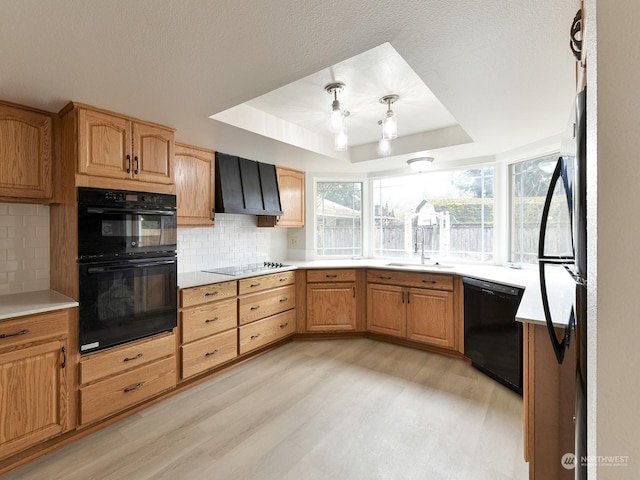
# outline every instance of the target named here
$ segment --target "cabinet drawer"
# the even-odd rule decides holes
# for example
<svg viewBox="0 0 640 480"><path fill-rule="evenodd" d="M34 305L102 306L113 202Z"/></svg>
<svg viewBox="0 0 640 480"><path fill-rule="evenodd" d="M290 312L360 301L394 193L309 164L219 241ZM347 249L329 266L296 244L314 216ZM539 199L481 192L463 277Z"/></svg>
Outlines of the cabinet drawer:
<svg viewBox="0 0 640 480"><path fill-rule="evenodd" d="M81 423L86 424L100 419L140 402L176 385L175 363L175 355L146 365L141 367L80 389L81 413Z"/></svg>
<svg viewBox="0 0 640 480"><path fill-rule="evenodd" d="M0 351L6 347L10 347L18 345L31 343L53 337L67 335L68 327L68 310L61 310L53 312L40 314L27 317L22 317L12 320L0 321Z"/></svg>
<svg viewBox="0 0 640 480"><path fill-rule="evenodd" d="M273 288L287 285L291 285L295 283L295 271L288 271L284 272L260 276L243 279L238 281L239 287L239 295L257 292Z"/></svg>
<svg viewBox="0 0 640 480"><path fill-rule="evenodd" d="M220 301L185 310L181 313L182 317L182 342L187 343L233 328L237 327L237 299L231 299Z"/></svg>
<svg viewBox="0 0 640 480"><path fill-rule="evenodd" d="M277 288L261 293L240 297L239 302L239 325L243 325L293 308L295 307L295 285L290 285L285 287Z"/></svg>
<svg viewBox="0 0 640 480"><path fill-rule="evenodd" d="M389 284L439 290L447 290L452 291L453 287L454 279L452 275L447 275L426 273L400 272L388 270L373 270L371 269L367 271L367 282Z"/></svg>
<svg viewBox="0 0 640 480"><path fill-rule="evenodd" d="M311 283L322 282L328 282L332 281L339 282L354 282L356 278L356 269L322 269L320 270L307 270L307 282Z"/></svg>
<svg viewBox="0 0 640 480"><path fill-rule="evenodd" d="M217 300L236 296L237 286L235 281L205 285L203 286L181 289L181 307L187 307L197 305Z"/></svg>
<svg viewBox="0 0 640 480"><path fill-rule="evenodd" d="M267 344L283 338L294 333L296 328L296 323L295 310L290 310L259 321L254 322L240 327L239 332L239 352L241 355L263 346Z"/></svg>
<svg viewBox="0 0 640 480"><path fill-rule="evenodd" d="M96 353L82 358L80 364L80 383L85 384L122 372L175 353L175 334L169 334L148 340L144 340L134 343Z"/></svg>
<svg viewBox="0 0 640 480"><path fill-rule="evenodd" d="M211 336L181 347L182 355L182 378L187 378L205 371L223 363L236 357L238 349L237 335L237 331L235 327L231 330Z"/></svg>

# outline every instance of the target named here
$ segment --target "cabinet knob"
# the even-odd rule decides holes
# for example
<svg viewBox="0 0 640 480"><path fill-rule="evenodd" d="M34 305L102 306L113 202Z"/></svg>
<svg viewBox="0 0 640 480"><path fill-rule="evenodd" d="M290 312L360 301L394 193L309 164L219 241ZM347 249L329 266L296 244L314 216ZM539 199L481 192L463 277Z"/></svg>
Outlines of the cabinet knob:
<svg viewBox="0 0 640 480"><path fill-rule="evenodd" d="M288 322L283 322L285 323L280 324L280 328L284 328L288 326Z"/></svg>
<svg viewBox="0 0 640 480"><path fill-rule="evenodd" d="M279 300L281 304L282 303L288 301L288 297L284 297Z"/></svg>

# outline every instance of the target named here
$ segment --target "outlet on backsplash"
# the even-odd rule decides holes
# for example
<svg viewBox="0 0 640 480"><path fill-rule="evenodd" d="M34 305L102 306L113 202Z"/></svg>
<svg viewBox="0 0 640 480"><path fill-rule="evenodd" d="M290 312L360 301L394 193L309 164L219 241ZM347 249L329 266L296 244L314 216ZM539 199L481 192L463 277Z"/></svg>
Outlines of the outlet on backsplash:
<svg viewBox="0 0 640 480"><path fill-rule="evenodd" d="M298 241L297 237L293 236L289 238L289 246L293 248L297 247L298 243Z"/></svg>

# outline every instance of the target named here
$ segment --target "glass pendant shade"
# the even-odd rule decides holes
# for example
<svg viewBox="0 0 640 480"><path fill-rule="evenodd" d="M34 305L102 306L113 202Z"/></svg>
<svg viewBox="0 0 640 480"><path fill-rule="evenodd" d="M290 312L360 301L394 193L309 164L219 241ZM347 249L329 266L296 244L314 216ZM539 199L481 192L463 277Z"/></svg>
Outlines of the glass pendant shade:
<svg viewBox="0 0 640 480"><path fill-rule="evenodd" d="M334 101L332 105L332 109L330 121L331 125L331 128L334 133L337 133L344 130L345 121L344 123L344 113L341 105L339 101Z"/></svg>
<svg viewBox="0 0 640 480"><path fill-rule="evenodd" d="M346 130L342 129L344 130L339 131L335 136L335 150L338 151L346 151L348 147L348 136Z"/></svg>
<svg viewBox="0 0 640 480"><path fill-rule="evenodd" d="M382 126L382 134L384 138L391 140L397 138L397 121L392 111L390 109L386 115L383 121Z"/></svg>
<svg viewBox="0 0 640 480"><path fill-rule="evenodd" d="M379 140L379 141L377 150L379 155L384 156L388 156L391 152L391 143L389 139L384 137Z"/></svg>

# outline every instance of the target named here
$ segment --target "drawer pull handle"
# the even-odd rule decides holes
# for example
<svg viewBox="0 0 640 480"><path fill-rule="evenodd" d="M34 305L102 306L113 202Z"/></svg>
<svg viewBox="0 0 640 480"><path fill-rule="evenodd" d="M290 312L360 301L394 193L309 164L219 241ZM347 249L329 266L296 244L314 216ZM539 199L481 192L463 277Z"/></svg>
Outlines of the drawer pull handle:
<svg viewBox="0 0 640 480"><path fill-rule="evenodd" d="M215 318L205 320L205 323L211 323L216 321L219 320L219 317L213 317Z"/></svg>
<svg viewBox="0 0 640 480"><path fill-rule="evenodd" d="M63 360L61 366L61 368L65 368L66 367L67 359L67 351L66 346L63 346L61 349L63 356Z"/></svg>
<svg viewBox="0 0 640 480"><path fill-rule="evenodd" d="M430 280L422 280L422 283L429 284L436 284L437 282L438 281Z"/></svg>
<svg viewBox="0 0 640 480"><path fill-rule="evenodd" d="M260 305L258 305L250 307L250 310L256 310L260 308Z"/></svg>
<svg viewBox="0 0 640 480"><path fill-rule="evenodd" d="M260 335L262 334L258 333L254 335L251 335L250 339L252 340L254 339L258 339L256 338L260 337Z"/></svg>
<svg viewBox="0 0 640 480"><path fill-rule="evenodd" d="M128 387L123 390L124 393L128 393L139 389L143 386L145 382L141 382L132 387Z"/></svg>
<svg viewBox="0 0 640 480"><path fill-rule="evenodd" d="M379 275L378 278L384 280L389 280L393 278L391 276L387 276Z"/></svg>
<svg viewBox="0 0 640 480"><path fill-rule="evenodd" d="M280 278L279 281L282 282L286 281L290 278L286 277L282 277L284 278Z"/></svg>
<svg viewBox="0 0 640 480"><path fill-rule="evenodd" d="M288 301L288 297L284 297L279 300L281 304L282 303Z"/></svg>
<svg viewBox="0 0 640 480"><path fill-rule="evenodd" d="M127 168L126 173L130 174L131 172L131 157L129 153L128 155L127 153L126 158L128 164Z"/></svg>
<svg viewBox="0 0 640 480"><path fill-rule="evenodd" d="M29 333L29 331L28 329L24 329L15 333L9 334L0 334L0 339L5 338L24 335Z"/></svg>
<svg viewBox="0 0 640 480"><path fill-rule="evenodd" d="M254 283L250 284L250 287L252 288L260 286L260 283Z"/></svg>
<svg viewBox="0 0 640 480"><path fill-rule="evenodd" d="M213 351L205 353L205 357L211 356L212 355L216 355L214 354L218 353L219 349L215 348L217 349L214 349Z"/></svg>
<svg viewBox="0 0 640 480"><path fill-rule="evenodd" d="M326 278L336 278L337 276L337 274L326 274L326 276L325 274Z"/></svg>
<svg viewBox="0 0 640 480"><path fill-rule="evenodd" d="M284 328L288 326L288 322L287 322L280 324L280 328Z"/></svg>
<svg viewBox="0 0 640 480"><path fill-rule="evenodd" d="M205 296L214 296L219 294L219 292L217 291L213 292L209 292L205 293Z"/></svg>
<svg viewBox="0 0 640 480"><path fill-rule="evenodd" d="M131 361L136 360L143 357L143 353L138 353L136 356L132 357L128 357L124 358L124 362L128 362Z"/></svg>

